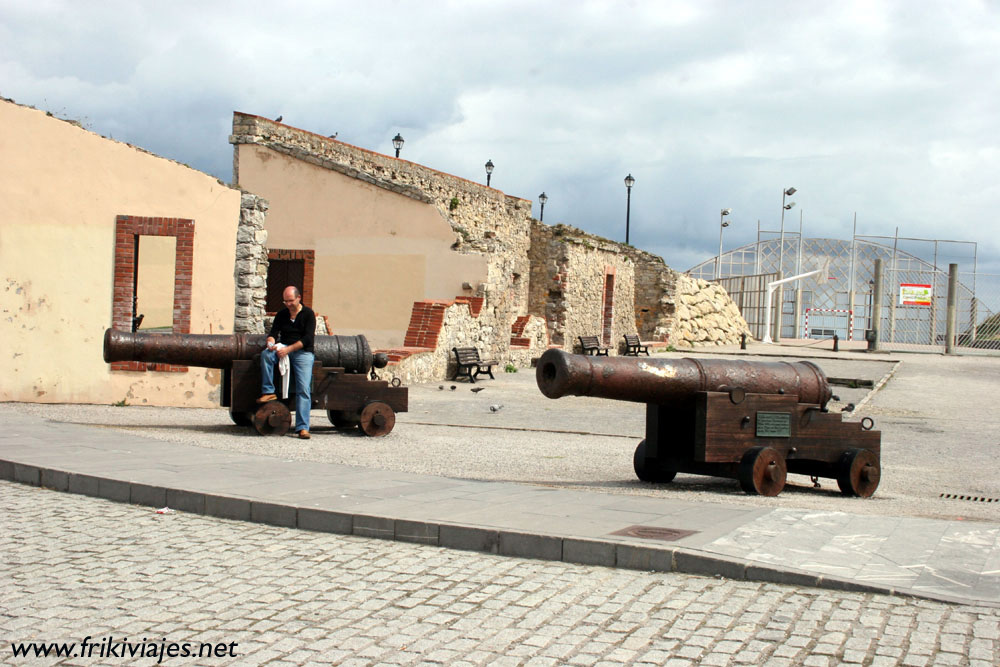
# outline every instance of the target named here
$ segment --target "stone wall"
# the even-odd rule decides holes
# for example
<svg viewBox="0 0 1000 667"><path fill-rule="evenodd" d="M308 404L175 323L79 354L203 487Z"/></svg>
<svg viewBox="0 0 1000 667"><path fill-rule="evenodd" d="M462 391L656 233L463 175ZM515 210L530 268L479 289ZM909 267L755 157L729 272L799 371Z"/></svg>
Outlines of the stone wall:
<svg viewBox="0 0 1000 667"><path fill-rule="evenodd" d="M623 250L635 263L635 306L637 334L643 341L669 341L676 321L675 306L675 296L678 273L665 264L662 258L632 247L627 247Z"/></svg>
<svg viewBox="0 0 1000 667"><path fill-rule="evenodd" d="M618 244L565 225L548 226L537 222L532 227L532 243L529 255L532 269L528 311L545 319L552 345L561 345L568 350L578 347L577 337L595 335L616 350L624 334L635 334L635 265ZM609 321L605 320L607 303L605 291L609 278L613 286Z"/></svg>
<svg viewBox="0 0 1000 667"><path fill-rule="evenodd" d="M403 160L360 148L256 116L235 113L231 144L254 144L435 206L454 231L453 250L487 257L487 281L467 286L466 294L451 301L428 301L415 303L404 349L389 351L394 363L380 373L385 377L397 376L406 383L442 380L453 366L452 346L476 346L484 357L525 367L551 344L573 350L580 335L596 335L616 351L621 351L623 334L639 333L640 338L683 346L736 343L747 326L722 288L674 272L659 257L564 225L548 226L531 218L531 202L476 183ZM249 251L239 251L237 264L249 269ZM238 312L245 308L249 318L250 297L239 297ZM252 271L237 281L257 285ZM249 207L251 212L267 210L265 203Z"/></svg>
<svg viewBox="0 0 1000 667"><path fill-rule="evenodd" d="M509 330L516 317L527 312L531 210L531 201L507 195L493 188L407 161L357 147L329 138L249 114L235 113L230 141L234 145L255 144L340 173L435 206L450 225L455 234L453 249L457 252L485 255L488 262L487 281L482 284L469 286L467 296L483 297L485 306L479 318L482 328L493 333L484 352L506 354L509 350ZM238 182L238 161L234 155L234 177Z"/></svg>
<svg viewBox="0 0 1000 667"><path fill-rule="evenodd" d="M425 325L411 324L411 331L419 327L421 334L412 341L420 346L388 351L391 359L396 360L385 369L377 372L382 379L399 378L404 384L437 381L452 377L456 368L452 347L476 347L482 359L499 361L493 373L502 372L508 364L525 368L549 346L543 320L539 318L526 318L517 346L508 345L505 351L497 354L488 351L494 348L498 336L488 318L483 318L467 300L456 300L451 302L430 301L415 304L414 319L424 319ZM506 337L509 343L510 333Z"/></svg>
<svg viewBox="0 0 1000 667"><path fill-rule="evenodd" d="M236 300L234 319L234 332L239 333L264 333L264 318L266 310L266 281L268 265L268 255L266 247L267 233L264 227L268 205L266 200L245 191L241 198L240 220L237 231L236 260L235 264Z"/></svg>

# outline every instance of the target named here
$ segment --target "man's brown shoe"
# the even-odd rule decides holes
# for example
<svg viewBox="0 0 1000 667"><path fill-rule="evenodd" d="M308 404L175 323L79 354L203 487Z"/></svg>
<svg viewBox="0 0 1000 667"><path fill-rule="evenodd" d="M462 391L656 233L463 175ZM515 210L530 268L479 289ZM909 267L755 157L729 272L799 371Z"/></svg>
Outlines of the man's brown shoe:
<svg viewBox="0 0 1000 667"><path fill-rule="evenodd" d="M275 394L265 394L260 397L255 401L260 404L261 404L276 400L277 398Z"/></svg>
<svg viewBox="0 0 1000 667"><path fill-rule="evenodd" d="M308 430L302 430L298 431L298 437L301 439L310 439L310 434Z"/></svg>

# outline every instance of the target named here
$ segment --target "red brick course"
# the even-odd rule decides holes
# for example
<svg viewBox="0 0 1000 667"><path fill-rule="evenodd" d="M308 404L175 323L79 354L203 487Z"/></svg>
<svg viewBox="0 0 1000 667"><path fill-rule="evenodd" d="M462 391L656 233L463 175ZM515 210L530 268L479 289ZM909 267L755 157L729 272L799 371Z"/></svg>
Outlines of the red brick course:
<svg viewBox="0 0 1000 667"><path fill-rule="evenodd" d="M443 324L445 312L448 307L457 303L463 303L467 304L473 317L478 317L483 307L485 301L483 297L475 297L459 296L452 300L426 300L414 302L411 314L411 319L404 340L404 347L409 348L436 349L438 340Z"/></svg>
<svg viewBox="0 0 1000 667"><path fill-rule="evenodd" d="M523 336L525 326L530 321L530 316L518 316L515 320L511 328L511 336L510 343L511 347L530 347L531 339Z"/></svg>

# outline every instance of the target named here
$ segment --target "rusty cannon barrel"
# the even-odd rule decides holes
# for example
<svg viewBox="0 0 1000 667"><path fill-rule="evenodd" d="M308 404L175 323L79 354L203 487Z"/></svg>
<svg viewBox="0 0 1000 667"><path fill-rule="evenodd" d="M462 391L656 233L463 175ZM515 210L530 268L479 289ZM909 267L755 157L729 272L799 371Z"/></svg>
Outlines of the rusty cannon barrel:
<svg viewBox="0 0 1000 667"><path fill-rule="evenodd" d="M832 390L823 371L816 365L807 361L795 362L764 362L722 359L675 359L593 356L571 354L551 348L541 356L536 366L536 381L543 394L551 399L568 395L591 396L636 402L664 404L690 397L697 392L735 391L744 393L797 395L799 402L825 406L832 396Z"/></svg>
<svg viewBox="0 0 1000 667"><path fill-rule="evenodd" d="M208 334L166 334L122 331L108 328L104 337L103 354L105 362L132 361L224 369L231 367L234 360L251 360L266 347L266 334L252 334L212 335ZM383 368L387 363L386 354L373 354L365 336L335 336L314 336L314 351L316 359L326 367L341 367L352 373L367 373L372 367Z"/></svg>

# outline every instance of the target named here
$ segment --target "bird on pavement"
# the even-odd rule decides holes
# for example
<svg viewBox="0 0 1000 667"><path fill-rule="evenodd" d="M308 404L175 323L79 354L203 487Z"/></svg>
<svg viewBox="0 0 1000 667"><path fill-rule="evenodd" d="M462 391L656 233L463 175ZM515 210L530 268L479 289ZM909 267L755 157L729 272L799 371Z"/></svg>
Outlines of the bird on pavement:
<svg viewBox="0 0 1000 667"><path fill-rule="evenodd" d="M475 393L477 393L485 389L485 387L474 387L469 390Z"/></svg>
<svg viewBox="0 0 1000 667"><path fill-rule="evenodd" d="M493 405L490 405L490 411L494 413L498 412L499 411L503 408L503 404L497 404Z"/></svg>

